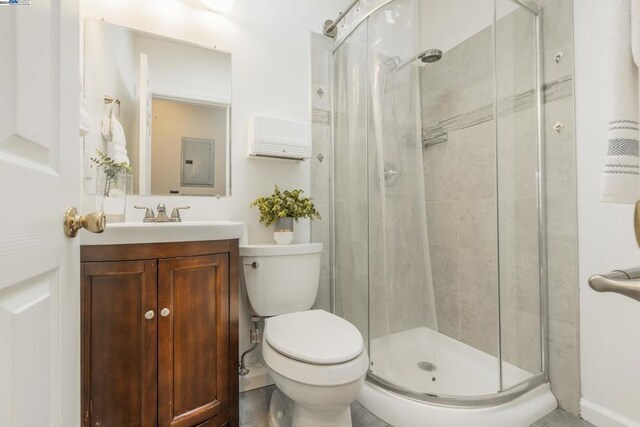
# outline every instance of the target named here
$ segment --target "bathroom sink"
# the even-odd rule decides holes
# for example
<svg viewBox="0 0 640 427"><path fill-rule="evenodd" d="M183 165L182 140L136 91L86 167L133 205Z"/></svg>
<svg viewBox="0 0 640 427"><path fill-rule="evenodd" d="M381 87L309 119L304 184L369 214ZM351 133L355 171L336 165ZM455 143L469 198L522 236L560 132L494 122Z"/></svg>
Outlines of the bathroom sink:
<svg viewBox="0 0 640 427"><path fill-rule="evenodd" d="M243 224L239 222L227 221L186 221L170 223L153 223L131 222L107 224L105 231L100 234L81 232L81 245L104 245L150 243L193 241L224 240L240 238L243 233Z"/></svg>

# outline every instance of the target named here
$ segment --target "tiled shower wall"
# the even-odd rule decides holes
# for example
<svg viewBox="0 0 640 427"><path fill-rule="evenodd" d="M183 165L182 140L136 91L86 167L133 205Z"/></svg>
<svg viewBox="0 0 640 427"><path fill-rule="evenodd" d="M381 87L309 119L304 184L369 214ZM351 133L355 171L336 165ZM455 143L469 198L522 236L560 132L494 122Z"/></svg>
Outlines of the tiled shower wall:
<svg viewBox="0 0 640 427"><path fill-rule="evenodd" d="M495 125L492 120L480 119L481 125L475 116L485 111L491 119L493 95L493 60L491 28L487 28L447 51L439 62L421 68L421 92L423 131L423 159L430 252L439 331L485 352L496 355L497 345L497 274L496 234L497 228L496 199ZM434 136L447 141L435 144Z"/></svg>
<svg viewBox="0 0 640 427"><path fill-rule="evenodd" d="M551 387L562 408L574 414L579 414L580 387L579 330L577 205L576 196L576 143L574 134L573 56L572 0L538 0L543 9L544 80L548 97L545 107L547 218L547 263L549 290L549 334ZM554 130L554 124L565 125L559 133ZM556 62L557 55L564 55L560 61Z"/></svg>
<svg viewBox="0 0 640 427"><path fill-rule="evenodd" d="M447 142L425 148L424 155L429 235L437 311L440 331L493 354L497 345L497 301L495 289L498 272L495 250L497 231L495 165L495 126L490 105L493 98L491 31L486 29L450 50L436 66L445 66L449 60L449 74L429 90L423 77L423 133L427 139L442 131L442 122L466 120L465 125L447 129ZM545 96L546 180L547 202L550 370L552 389L563 409L578 413L580 392L579 375L576 190L575 171L575 142L573 134L573 78L571 0L540 0L543 10L543 51ZM311 161L311 194L324 219L312 224L312 240L325 243L319 292L315 307L329 309L331 296L330 281L329 177L331 161L331 97L330 48L332 40L318 34L311 33L312 69L312 119L313 153ZM501 289L512 299L503 302L508 308L502 317L504 354L507 361L533 371L540 364L537 342L539 320L536 316L536 292L524 292L534 286L516 287L537 280L535 247L518 248L515 244L508 248L515 255L509 275L512 286ZM534 200L522 191L524 196L510 202L513 228L524 230L529 223L535 231ZM511 129L530 129L527 108L515 108L511 116L503 115L499 127L511 120ZM439 90L446 102L432 103ZM455 81L451 71L467 73ZM558 133L553 128L558 121L565 127ZM501 199L501 215L508 215ZM534 241L532 237L523 236L520 241ZM462 198L451 200L453 192ZM465 87L461 82L473 82Z"/></svg>

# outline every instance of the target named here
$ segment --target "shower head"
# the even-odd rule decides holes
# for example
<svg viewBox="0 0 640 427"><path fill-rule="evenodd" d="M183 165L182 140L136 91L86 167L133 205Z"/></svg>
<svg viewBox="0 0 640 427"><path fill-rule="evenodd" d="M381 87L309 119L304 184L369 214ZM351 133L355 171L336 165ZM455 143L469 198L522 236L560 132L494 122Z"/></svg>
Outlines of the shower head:
<svg viewBox="0 0 640 427"><path fill-rule="evenodd" d="M394 67L396 71L398 71L406 67L407 65L414 64L421 66L431 63L436 62L442 58L443 52L438 49L428 49L417 54L407 60L400 62Z"/></svg>
<svg viewBox="0 0 640 427"><path fill-rule="evenodd" d="M424 63L431 63L436 62L442 58L442 51L438 49L430 49L423 52L423 53L419 55L419 59Z"/></svg>

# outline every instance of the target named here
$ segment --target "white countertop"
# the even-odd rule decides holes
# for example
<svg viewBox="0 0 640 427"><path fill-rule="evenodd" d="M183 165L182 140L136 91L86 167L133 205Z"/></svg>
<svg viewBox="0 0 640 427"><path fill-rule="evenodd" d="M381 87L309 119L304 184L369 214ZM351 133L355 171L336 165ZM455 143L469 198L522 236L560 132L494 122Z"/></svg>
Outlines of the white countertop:
<svg viewBox="0 0 640 427"><path fill-rule="evenodd" d="M103 233L90 233L83 229L80 233L80 239L81 245L107 245L175 242L239 239L243 234L243 223L230 221L185 221L183 222L155 223L129 222L108 224Z"/></svg>

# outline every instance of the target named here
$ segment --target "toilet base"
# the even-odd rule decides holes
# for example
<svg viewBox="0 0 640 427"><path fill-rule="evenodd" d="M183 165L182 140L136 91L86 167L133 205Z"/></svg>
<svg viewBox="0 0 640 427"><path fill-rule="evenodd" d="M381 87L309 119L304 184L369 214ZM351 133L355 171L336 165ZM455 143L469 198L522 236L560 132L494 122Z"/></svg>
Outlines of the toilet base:
<svg viewBox="0 0 640 427"><path fill-rule="evenodd" d="M294 403L283 394L280 390L277 389L273 391L270 401L269 416L269 423L270 427L291 427L292 423L292 418Z"/></svg>
<svg viewBox="0 0 640 427"><path fill-rule="evenodd" d="M276 389L273 393L270 402L269 421L271 427L352 427L350 407L318 409L305 407L293 401L283 394L280 390Z"/></svg>

